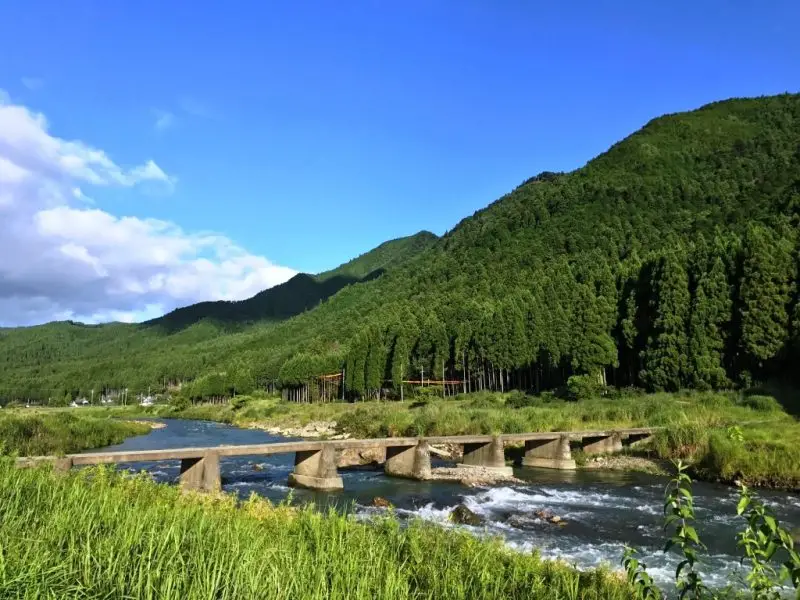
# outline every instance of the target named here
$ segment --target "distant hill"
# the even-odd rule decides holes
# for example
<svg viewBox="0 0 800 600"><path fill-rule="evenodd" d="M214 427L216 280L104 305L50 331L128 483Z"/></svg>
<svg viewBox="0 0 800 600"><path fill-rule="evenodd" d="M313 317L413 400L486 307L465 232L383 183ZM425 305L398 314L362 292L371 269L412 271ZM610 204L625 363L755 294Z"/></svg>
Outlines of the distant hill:
<svg viewBox="0 0 800 600"><path fill-rule="evenodd" d="M157 327L168 332L174 332L205 319L227 326L239 326L261 321L278 321L294 316L314 307L346 286L377 278L389 268L399 265L428 248L436 241L437 236L426 230L413 235L388 241L334 269L315 275L301 273L283 283L263 291L248 299L240 301L207 301L176 309L165 315L147 322L146 325Z"/></svg>
<svg viewBox="0 0 800 600"><path fill-rule="evenodd" d="M778 96L720 101L691 111L656 118L574 172L542 172L460 223L439 240L427 234L388 243L342 267L316 277L303 275L241 303L207 303L181 309L148 324L83 328L65 323L0 331L0 386L31 397L116 386L141 388L169 381L211 378L217 388L242 390L268 381L295 386L317 375L346 369L348 394L364 397L423 371L429 377L464 380L470 389L549 389L564 386L571 375L584 375L583 384L604 383L650 389L725 388L777 376L792 376L800 357L800 94Z"/></svg>

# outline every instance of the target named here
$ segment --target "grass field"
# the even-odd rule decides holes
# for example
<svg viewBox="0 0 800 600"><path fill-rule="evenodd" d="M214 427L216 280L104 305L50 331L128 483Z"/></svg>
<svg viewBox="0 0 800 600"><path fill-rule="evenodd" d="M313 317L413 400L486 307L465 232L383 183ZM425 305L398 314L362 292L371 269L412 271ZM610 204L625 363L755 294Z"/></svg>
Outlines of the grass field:
<svg viewBox="0 0 800 600"><path fill-rule="evenodd" d="M468 534L418 522L403 527L392 516L364 524L337 513L321 514L312 508L276 507L255 497L238 507L232 496L202 497L181 495L176 488L94 467L58 477L45 469L15 469L9 459L0 459L0 598L123 598L176 600L209 599L412 599L619 599L633 597L624 579L606 569L580 573L565 565L507 549L499 540L482 540Z"/></svg>

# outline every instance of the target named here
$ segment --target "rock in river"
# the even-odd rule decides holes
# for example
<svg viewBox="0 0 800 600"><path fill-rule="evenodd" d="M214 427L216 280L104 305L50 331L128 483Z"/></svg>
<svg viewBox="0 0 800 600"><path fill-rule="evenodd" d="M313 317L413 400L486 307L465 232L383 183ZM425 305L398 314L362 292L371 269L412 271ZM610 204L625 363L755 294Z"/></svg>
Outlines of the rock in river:
<svg viewBox="0 0 800 600"><path fill-rule="evenodd" d="M337 463L338 468L350 467L354 466L379 465L384 463L386 459L386 448L378 446L373 447L361 448L351 448L343 449L338 452Z"/></svg>
<svg viewBox="0 0 800 600"><path fill-rule="evenodd" d="M392 508L392 504L385 498L378 496L374 498L373 497L372 506L382 508Z"/></svg>
<svg viewBox="0 0 800 600"><path fill-rule="evenodd" d="M464 505L460 504L454 508L450 515L450 520L456 523L475 526L482 524L483 519Z"/></svg>

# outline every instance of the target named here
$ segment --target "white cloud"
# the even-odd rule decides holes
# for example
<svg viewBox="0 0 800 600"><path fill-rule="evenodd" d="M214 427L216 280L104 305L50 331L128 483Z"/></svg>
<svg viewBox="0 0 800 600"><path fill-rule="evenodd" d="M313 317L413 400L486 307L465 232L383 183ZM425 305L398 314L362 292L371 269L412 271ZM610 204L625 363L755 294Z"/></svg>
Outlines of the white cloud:
<svg viewBox="0 0 800 600"><path fill-rule="evenodd" d="M174 126L175 122L175 116L170 112L158 109L154 109L153 112L155 119L154 127L157 132L162 132Z"/></svg>
<svg viewBox="0 0 800 600"><path fill-rule="evenodd" d="M226 237L214 234L185 232L177 225L167 221L115 215L96 207L84 191L93 186L134 187L144 183L169 186L176 181L151 159L129 169L116 164L107 154L80 141L69 141L51 135L45 117L16 104L0 104L0 325L28 324L66 318L95 322L110 320L139 320L150 318L179 306L203 300L242 299L289 279L295 271L246 252Z"/></svg>
<svg viewBox="0 0 800 600"><path fill-rule="evenodd" d="M44 80L40 78L34 77L23 77L21 80L22 84L29 90L34 91L41 89L44 85Z"/></svg>

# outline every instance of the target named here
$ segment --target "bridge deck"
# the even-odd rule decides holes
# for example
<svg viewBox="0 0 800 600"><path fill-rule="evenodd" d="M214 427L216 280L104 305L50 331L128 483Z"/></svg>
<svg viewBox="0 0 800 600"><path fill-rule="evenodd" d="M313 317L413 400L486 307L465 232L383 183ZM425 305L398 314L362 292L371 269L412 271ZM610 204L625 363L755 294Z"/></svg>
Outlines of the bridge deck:
<svg viewBox="0 0 800 600"><path fill-rule="evenodd" d="M616 435L624 437L650 435L659 428L627 428L629 429L562 432L538 432L515 434L503 434L498 436L484 435L415 437L403 437L348 440L310 440L248 445L227 445L208 447L129 451L95 452L66 455L73 465L83 465L188 459L200 457L210 453L215 453L221 457L267 455L321 450L326 446L331 446L335 449L348 449L380 446L385 447L410 447L424 441L430 444L472 444L491 443L496 437L505 442L522 442L530 440L554 440L565 436L572 440L578 441L587 438L601 438ZM40 462L53 461L57 457L25 457L17 459L18 466L31 466Z"/></svg>

